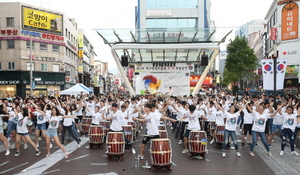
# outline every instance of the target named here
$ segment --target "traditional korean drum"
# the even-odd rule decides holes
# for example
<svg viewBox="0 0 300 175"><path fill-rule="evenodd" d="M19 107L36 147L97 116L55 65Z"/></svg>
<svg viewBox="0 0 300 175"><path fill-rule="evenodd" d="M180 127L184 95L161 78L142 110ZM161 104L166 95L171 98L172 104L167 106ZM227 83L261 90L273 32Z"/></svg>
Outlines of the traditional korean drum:
<svg viewBox="0 0 300 175"><path fill-rule="evenodd" d="M132 125L122 125L122 129L125 135L125 136L130 142L131 144L133 141L133 130Z"/></svg>
<svg viewBox="0 0 300 175"><path fill-rule="evenodd" d="M162 166L167 165L171 165L172 160L172 156L171 141L168 139L152 139L150 142L150 153L151 161L152 165Z"/></svg>
<svg viewBox="0 0 300 175"><path fill-rule="evenodd" d="M80 131L87 133L89 132L89 129L92 122L92 118L84 117L83 116L81 126L82 130Z"/></svg>
<svg viewBox="0 0 300 175"><path fill-rule="evenodd" d="M223 143L224 141L224 137L225 125L218 125L216 128L215 134L216 133L215 135L216 139L215 138L216 142L217 143Z"/></svg>
<svg viewBox="0 0 300 175"><path fill-rule="evenodd" d="M89 139L89 143L97 144L105 142L104 141L104 131L102 126L100 125L91 125L89 129L89 134L88 132Z"/></svg>
<svg viewBox="0 0 300 175"><path fill-rule="evenodd" d="M188 142L189 152L194 153L206 153L207 151L207 136L205 131L190 131L189 138L188 137Z"/></svg>
<svg viewBox="0 0 300 175"><path fill-rule="evenodd" d="M107 154L119 155L124 154L125 146L124 133L122 132L108 132L106 139L106 144Z"/></svg>

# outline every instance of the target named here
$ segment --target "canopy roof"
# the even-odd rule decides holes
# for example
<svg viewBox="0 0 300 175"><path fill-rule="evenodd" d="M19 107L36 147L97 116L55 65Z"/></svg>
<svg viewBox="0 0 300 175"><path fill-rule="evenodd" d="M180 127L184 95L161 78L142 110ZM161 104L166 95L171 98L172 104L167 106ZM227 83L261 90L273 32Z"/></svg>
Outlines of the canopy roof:
<svg viewBox="0 0 300 175"><path fill-rule="evenodd" d="M77 84L73 86L68 89L61 91L60 90L60 95L77 95L81 93L82 92L84 94L91 94L93 91L91 89L80 83L77 83Z"/></svg>
<svg viewBox="0 0 300 175"><path fill-rule="evenodd" d="M95 29L99 36L101 36L105 44L107 44L112 47L119 44L151 44L155 45L160 44L194 44L200 46L195 48L175 49L155 49L143 48L116 50L116 54L120 59L122 55L127 55L129 58L129 63L141 63L164 62L182 62L199 63L202 54L208 55L209 57L213 54L213 50L201 46L209 43L218 45L221 43L225 42L227 36L231 33L232 29L228 28L204 28L200 29Z"/></svg>

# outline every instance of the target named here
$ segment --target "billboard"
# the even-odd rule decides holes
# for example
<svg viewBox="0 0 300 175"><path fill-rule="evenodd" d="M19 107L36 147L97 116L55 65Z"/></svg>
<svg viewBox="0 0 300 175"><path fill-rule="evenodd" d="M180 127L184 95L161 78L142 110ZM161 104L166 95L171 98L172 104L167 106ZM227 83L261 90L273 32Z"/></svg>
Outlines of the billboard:
<svg viewBox="0 0 300 175"><path fill-rule="evenodd" d="M54 33L60 35L64 34L63 33L63 17L61 14L57 14L49 12L39 10L28 7L22 6L22 12L23 16L22 21L23 29L34 30L42 31L50 33Z"/></svg>
<svg viewBox="0 0 300 175"><path fill-rule="evenodd" d="M139 74L140 80L139 82L140 86L140 93L138 93L142 95L149 94L165 94L169 91L169 87L172 87L173 93L173 95L178 96L189 95L190 93L190 72L166 73L144 72Z"/></svg>
<svg viewBox="0 0 300 175"><path fill-rule="evenodd" d="M294 39L298 39L298 13L299 8L297 4L293 2L286 4L282 9L282 23L281 39L282 41L287 40Z"/></svg>

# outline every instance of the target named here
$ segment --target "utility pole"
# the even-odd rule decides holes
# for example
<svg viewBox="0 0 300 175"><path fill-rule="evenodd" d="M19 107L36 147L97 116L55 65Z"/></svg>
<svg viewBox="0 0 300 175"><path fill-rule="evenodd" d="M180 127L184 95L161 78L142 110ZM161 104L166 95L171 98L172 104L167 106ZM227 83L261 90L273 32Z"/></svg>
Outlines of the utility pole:
<svg viewBox="0 0 300 175"><path fill-rule="evenodd" d="M30 34L30 95L32 98L33 94L33 86L32 88L33 82L33 74L32 70L33 72L32 67L32 37Z"/></svg>

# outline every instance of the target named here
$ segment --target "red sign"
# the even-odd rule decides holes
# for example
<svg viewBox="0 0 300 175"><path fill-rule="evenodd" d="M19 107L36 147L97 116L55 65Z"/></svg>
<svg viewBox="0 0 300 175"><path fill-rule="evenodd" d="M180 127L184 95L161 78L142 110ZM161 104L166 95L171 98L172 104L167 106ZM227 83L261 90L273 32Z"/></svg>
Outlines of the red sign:
<svg viewBox="0 0 300 175"><path fill-rule="evenodd" d="M270 40L273 41L277 39L277 28L271 28Z"/></svg>
<svg viewBox="0 0 300 175"><path fill-rule="evenodd" d="M42 38L47 39L56 40L60 40L64 41L64 37L62 36L47 34L43 33L42 36Z"/></svg>
<svg viewBox="0 0 300 175"><path fill-rule="evenodd" d="M191 75L190 78L190 87L195 87L199 80L201 76L199 75ZM207 75L202 85L203 87L203 85L208 86L206 85L213 86L213 80L212 76L208 75L208 77Z"/></svg>
<svg viewBox="0 0 300 175"><path fill-rule="evenodd" d="M119 79L115 79L115 84L118 85L119 85Z"/></svg>
<svg viewBox="0 0 300 175"><path fill-rule="evenodd" d="M1 30L1 34L3 35L7 34L8 35L18 35L18 30Z"/></svg>

